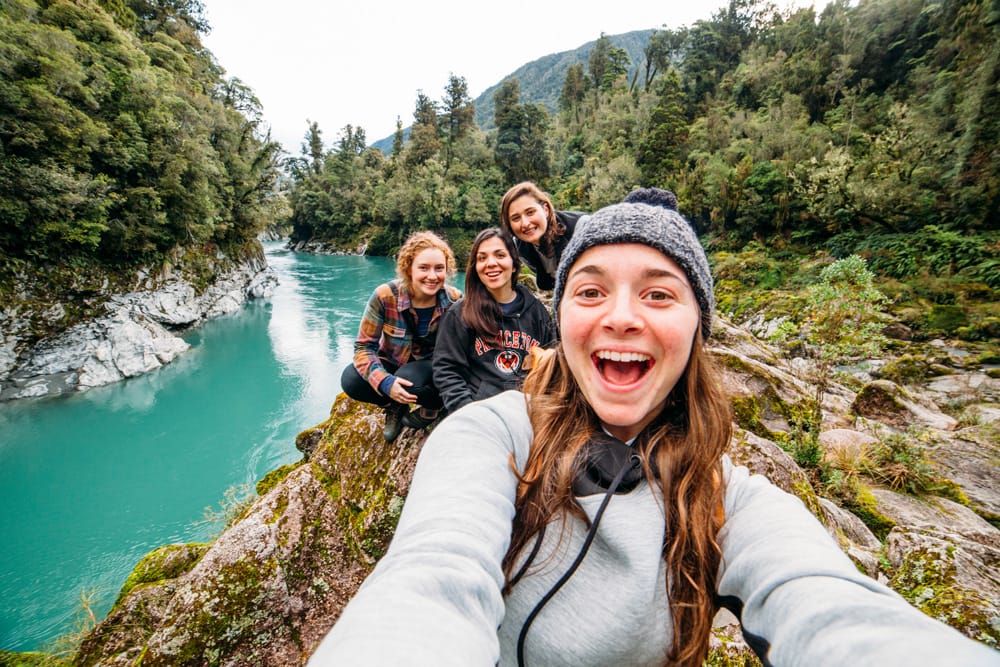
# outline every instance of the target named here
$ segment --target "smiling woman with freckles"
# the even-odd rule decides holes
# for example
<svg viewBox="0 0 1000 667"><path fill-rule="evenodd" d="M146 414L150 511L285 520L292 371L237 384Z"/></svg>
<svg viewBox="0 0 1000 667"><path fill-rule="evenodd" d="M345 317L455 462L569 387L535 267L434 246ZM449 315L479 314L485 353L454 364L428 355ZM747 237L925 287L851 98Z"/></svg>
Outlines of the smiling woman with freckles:
<svg viewBox="0 0 1000 667"><path fill-rule="evenodd" d="M355 400L385 407L383 437L388 442L394 442L404 426L421 429L436 420L443 403L433 381L432 356L440 323L445 313L462 295L458 289L446 284L446 279L456 273L456 262L452 251L445 241L432 232L420 231L410 235L400 248L396 265L397 278L377 287L368 300L354 347L354 360L343 371L341 381L343 391Z"/></svg>
<svg viewBox="0 0 1000 667"><path fill-rule="evenodd" d="M850 666L913 665L998 665L998 653L917 610L889 588L862 574L800 500L731 462L725 453L732 434L730 410L705 347L711 333L714 305L713 284L706 255L686 220L664 204L663 191L645 190L595 213L566 246L555 279L553 306L562 338L556 348L540 355L520 391L509 391L470 405L446 418L426 441L391 545L312 656L310 665L585 666L701 666L706 658L713 619L722 605L740 619L745 640L766 665Z"/></svg>

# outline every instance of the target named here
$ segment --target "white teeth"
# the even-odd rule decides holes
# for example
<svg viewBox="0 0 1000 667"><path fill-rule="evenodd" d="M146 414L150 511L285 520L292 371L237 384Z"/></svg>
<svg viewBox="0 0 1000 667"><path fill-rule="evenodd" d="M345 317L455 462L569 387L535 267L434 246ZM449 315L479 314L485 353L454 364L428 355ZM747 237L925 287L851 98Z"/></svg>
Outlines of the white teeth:
<svg viewBox="0 0 1000 667"><path fill-rule="evenodd" d="M596 352L596 356L601 359L617 362L643 362L649 360L649 355L636 352L629 352L607 351L604 350Z"/></svg>

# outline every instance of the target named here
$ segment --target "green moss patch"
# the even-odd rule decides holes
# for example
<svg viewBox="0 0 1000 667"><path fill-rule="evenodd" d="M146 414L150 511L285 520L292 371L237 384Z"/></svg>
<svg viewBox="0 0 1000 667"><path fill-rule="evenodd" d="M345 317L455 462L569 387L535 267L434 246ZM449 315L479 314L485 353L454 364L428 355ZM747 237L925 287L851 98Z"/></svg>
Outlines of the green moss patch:
<svg viewBox="0 0 1000 667"><path fill-rule="evenodd" d="M189 571L207 551L210 545L195 543L191 544L174 544L166 545L156 548L141 559L126 580L113 606L118 606L133 589L140 585L155 583L175 578Z"/></svg>
<svg viewBox="0 0 1000 667"><path fill-rule="evenodd" d="M0 667L69 667L73 664L71 660L40 652L16 652L0 651Z"/></svg>
<svg viewBox="0 0 1000 667"><path fill-rule="evenodd" d="M891 578L890 586L923 612L961 631L965 634L994 648L1000 647L1000 618L988 618L984 610L989 606L978 592L965 589L956 584L956 567L954 561L954 547L949 546L942 552L927 548L917 549L908 553Z"/></svg>
<svg viewBox="0 0 1000 667"><path fill-rule="evenodd" d="M265 603L269 595L264 583L272 578L278 566L273 558L260 562L250 558L245 558L220 568L218 575L211 583L212 589L198 592L205 601L200 613L187 617L184 627L177 628L174 635L185 640L180 646L171 646L171 655L154 656L153 661L157 664L220 664L223 656L231 656L234 648L246 642L250 636L253 642L265 643L271 638L265 633L260 633L257 628L273 626L273 611Z"/></svg>
<svg viewBox="0 0 1000 667"><path fill-rule="evenodd" d="M294 470L300 466L303 462L299 461L291 464L287 464L269 472L257 483L255 488L257 495L262 497L282 481Z"/></svg>

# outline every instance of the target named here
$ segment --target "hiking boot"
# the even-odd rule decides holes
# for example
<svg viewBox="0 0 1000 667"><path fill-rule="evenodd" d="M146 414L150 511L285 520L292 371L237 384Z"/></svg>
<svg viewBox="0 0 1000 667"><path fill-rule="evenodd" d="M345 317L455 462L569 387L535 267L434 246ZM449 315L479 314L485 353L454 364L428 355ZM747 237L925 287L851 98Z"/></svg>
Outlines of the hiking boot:
<svg viewBox="0 0 1000 667"><path fill-rule="evenodd" d="M387 443L392 443L399 435L402 429L403 414L408 412L408 406L395 403L385 408L385 422L383 432L383 437Z"/></svg>
<svg viewBox="0 0 1000 667"><path fill-rule="evenodd" d="M439 415L439 410L425 410L423 407L418 409L404 414L402 418L403 425L412 429L424 429L436 421Z"/></svg>

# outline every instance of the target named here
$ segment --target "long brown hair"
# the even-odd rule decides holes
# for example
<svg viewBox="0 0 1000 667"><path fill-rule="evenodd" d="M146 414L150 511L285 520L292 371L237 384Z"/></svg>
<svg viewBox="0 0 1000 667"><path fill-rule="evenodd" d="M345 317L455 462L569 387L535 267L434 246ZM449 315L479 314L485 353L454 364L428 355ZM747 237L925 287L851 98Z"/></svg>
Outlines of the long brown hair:
<svg viewBox="0 0 1000 667"><path fill-rule="evenodd" d="M698 331L694 338L687 368L667 398L663 411L637 440L647 481L662 490L666 522L663 555L667 570L667 589L673 626L673 641L668 657L672 664L700 666L707 654L709 637L715 612L714 597L721 552L716 537L724 519L722 512L723 484L721 458L731 439L731 408L717 381L716 372ZM586 518L572 492L578 453L600 426L596 413L586 402L568 366L561 347L538 358L523 384L534 436L524 472L520 474L511 544L503 562L508 591L518 557L547 523L567 513Z"/></svg>
<svg viewBox="0 0 1000 667"><path fill-rule="evenodd" d="M558 221L550 196L531 181L525 181L512 186L504 195L501 202L501 226L503 230L512 236L514 236L510 223L509 210L512 203L517 199L526 195L536 200L541 205L545 205L547 212L547 228L540 241L539 247L543 254L549 257L554 257L554 242L565 233L566 227Z"/></svg>
<svg viewBox="0 0 1000 667"><path fill-rule="evenodd" d="M477 257L480 246L486 241L492 238L500 238L513 262L512 287L517 284L521 263L518 251L511 237L499 228L491 227L480 232L473 242L467 263L465 281L465 297L461 305L461 315L463 322L479 336L486 340L491 340L499 334L499 324L501 316L501 308L483 283L476 269Z"/></svg>

